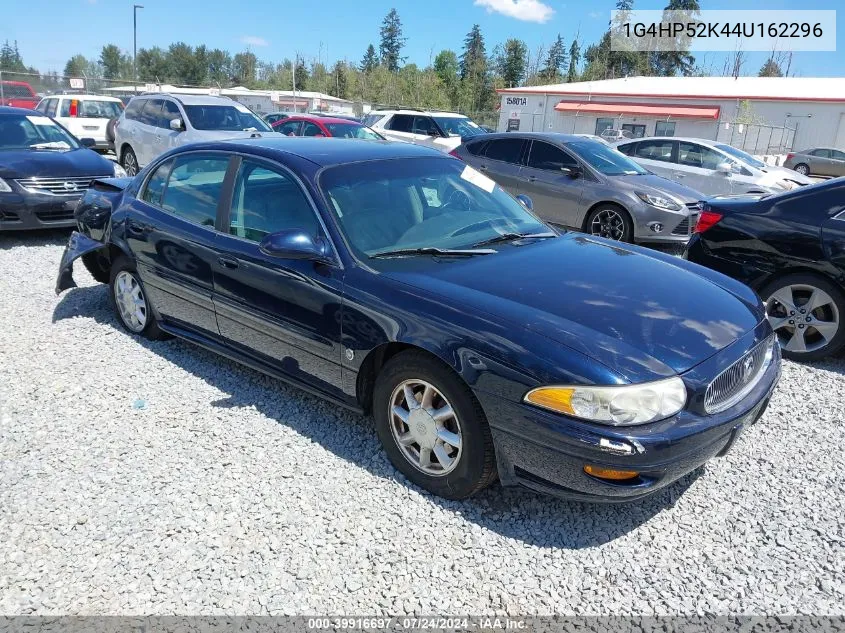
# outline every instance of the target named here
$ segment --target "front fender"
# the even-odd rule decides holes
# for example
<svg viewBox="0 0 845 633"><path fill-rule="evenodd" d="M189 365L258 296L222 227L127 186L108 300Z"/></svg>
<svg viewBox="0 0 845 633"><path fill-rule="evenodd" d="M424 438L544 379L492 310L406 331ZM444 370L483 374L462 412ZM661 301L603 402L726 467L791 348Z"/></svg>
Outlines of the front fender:
<svg viewBox="0 0 845 633"><path fill-rule="evenodd" d="M55 289L57 295L63 291L78 286L73 279L73 262L83 255L101 250L108 252L109 247L108 244L95 240L81 233L74 231L71 235L61 259L58 276Z"/></svg>

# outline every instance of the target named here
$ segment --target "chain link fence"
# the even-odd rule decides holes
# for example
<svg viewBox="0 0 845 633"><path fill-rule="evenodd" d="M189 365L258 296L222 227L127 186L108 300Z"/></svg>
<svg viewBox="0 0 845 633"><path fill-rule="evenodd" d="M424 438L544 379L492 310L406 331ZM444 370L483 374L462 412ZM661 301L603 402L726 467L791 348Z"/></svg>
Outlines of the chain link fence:
<svg viewBox="0 0 845 633"><path fill-rule="evenodd" d="M787 153L794 149L794 142L796 129L787 125L782 126L758 123L748 123L733 121L724 121L720 120L714 140L718 142L725 143L754 155L778 155Z"/></svg>

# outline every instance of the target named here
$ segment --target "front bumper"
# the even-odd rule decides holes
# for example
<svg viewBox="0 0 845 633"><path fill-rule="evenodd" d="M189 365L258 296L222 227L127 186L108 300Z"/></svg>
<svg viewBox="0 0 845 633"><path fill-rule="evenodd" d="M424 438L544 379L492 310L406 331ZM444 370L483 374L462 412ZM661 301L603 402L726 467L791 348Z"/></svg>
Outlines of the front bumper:
<svg viewBox="0 0 845 633"><path fill-rule="evenodd" d="M492 394L478 394L489 419L495 445L500 479L503 485L519 485L566 499L593 502L622 502L636 500L654 493L692 472L715 456L724 455L745 429L757 422L765 410L780 376L780 354L776 353L772 362L759 382L743 401L720 414L704 415L686 410L672 418L647 425L627 427L611 427L579 421L523 404L512 403ZM588 475L583 471L586 464L603 468L638 472L639 476L630 480L613 482Z"/></svg>
<svg viewBox="0 0 845 633"><path fill-rule="evenodd" d="M75 226L74 211L82 195L63 196L33 193L22 193L14 191L10 193L0 193L0 231L42 229L71 227Z"/></svg>
<svg viewBox="0 0 845 633"><path fill-rule="evenodd" d="M665 210L639 203L632 211L634 226L634 241L639 242L686 244L693 233L700 211L696 208L687 208L676 211Z"/></svg>

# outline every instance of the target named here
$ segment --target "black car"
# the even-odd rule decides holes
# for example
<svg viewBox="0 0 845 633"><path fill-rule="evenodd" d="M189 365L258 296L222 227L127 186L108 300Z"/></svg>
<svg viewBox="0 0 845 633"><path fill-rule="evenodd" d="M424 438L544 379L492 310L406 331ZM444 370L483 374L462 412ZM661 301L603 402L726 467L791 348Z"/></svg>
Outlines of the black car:
<svg viewBox="0 0 845 633"><path fill-rule="evenodd" d="M94 139L78 140L54 120L37 111L0 106L0 231L42 228L69 227L75 224L73 213L78 201L94 179L124 175L122 168L86 147L94 145Z"/></svg>
<svg viewBox="0 0 845 633"><path fill-rule="evenodd" d="M73 233L61 262L57 292L72 286L72 261L91 256L96 278L108 283L119 322L130 332L155 338L171 333L361 412L372 410L380 440L393 464L416 484L444 497L463 499L497 479L576 499L614 501L635 499L654 492L729 449L738 435L762 416L779 375L779 352L757 296L741 283L670 256L577 233L559 234L483 174L434 148L373 140L270 137L186 145L159 156L138 177L96 183L77 209L79 231Z"/></svg>
<svg viewBox="0 0 845 633"><path fill-rule="evenodd" d="M768 319L779 338L784 356L796 360L813 361L835 353L845 345L845 330L842 326L845 309L845 179L840 178L776 195L720 197L707 201L685 255L687 259L730 276L752 287L765 300Z"/></svg>

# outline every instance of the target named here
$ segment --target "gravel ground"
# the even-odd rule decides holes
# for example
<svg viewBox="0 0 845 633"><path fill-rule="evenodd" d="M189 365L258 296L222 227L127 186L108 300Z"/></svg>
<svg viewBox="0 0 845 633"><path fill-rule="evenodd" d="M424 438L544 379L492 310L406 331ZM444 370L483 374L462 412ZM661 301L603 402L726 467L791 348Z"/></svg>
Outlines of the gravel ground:
<svg viewBox="0 0 845 633"><path fill-rule="evenodd" d="M371 422L183 342L146 342L121 331L107 305L106 288L78 269L79 287L56 299L52 288L67 232L0 236L0 473L0 614L473 613L548 614L842 614L845 610L845 456L842 419L845 400L845 363L841 358L811 367L785 363L783 379L766 416L742 437L731 454L649 500L625 506L590 506L496 486L468 502L448 502L427 495L401 479L382 454Z"/></svg>

